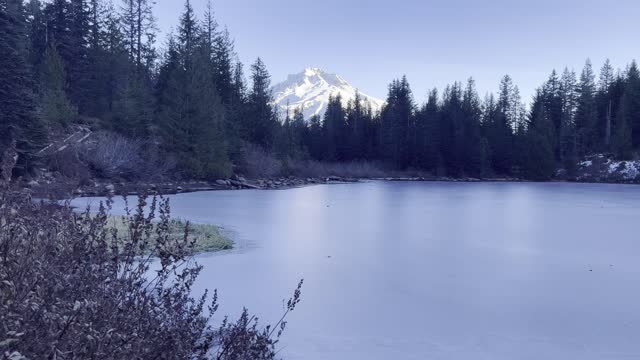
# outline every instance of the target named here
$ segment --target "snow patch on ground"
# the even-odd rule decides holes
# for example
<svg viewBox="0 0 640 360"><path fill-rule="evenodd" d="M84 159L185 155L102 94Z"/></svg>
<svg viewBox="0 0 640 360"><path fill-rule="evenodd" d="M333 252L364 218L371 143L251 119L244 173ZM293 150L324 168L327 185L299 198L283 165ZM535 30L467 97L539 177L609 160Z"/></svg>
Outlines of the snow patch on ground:
<svg viewBox="0 0 640 360"><path fill-rule="evenodd" d="M624 182L640 182L640 160L620 161L609 158L602 154L597 154L589 157L579 163L578 169L577 180L584 181Z"/></svg>

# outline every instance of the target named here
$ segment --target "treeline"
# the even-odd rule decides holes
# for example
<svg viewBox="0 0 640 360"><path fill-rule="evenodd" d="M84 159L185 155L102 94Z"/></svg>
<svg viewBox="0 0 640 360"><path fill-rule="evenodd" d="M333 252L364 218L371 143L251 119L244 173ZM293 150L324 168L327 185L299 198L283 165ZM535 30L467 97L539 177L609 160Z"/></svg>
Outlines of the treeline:
<svg viewBox="0 0 640 360"><path fill-rule="evenodd" d="M359 97L344 105L340 98L332 98L324 118L312 118L309 126L304 126L297 110L292 122L288 117L283 126L294 132L301 153L306 149L313 158L329 161L381 160L395 169L420 169L444 176L474 176L509 175L541 180L551 179L559 168L564 168L570 175L575 172L578 160L593 153L612 153L616 158L627 160L634 156L634 151L640 144L640 73L634 60L625 71L615 71L608 60L604 65L597 80L591 63L588 59L580 75L567 69L560 75L554 70L548 79L537 91L528 110L522 100L518 88L509 76L502 78L497 96L491 94L480 100L472 78L466 84L455 83L445 88L440 96L436 89L429 92L427 101L421 105L416 105L406 76L390 84L385 106L380 114L372 114Z"/></svg>
<svg viewBox="0 0 640 360"><path fill-rule="evenodd" d="M250 68L250 81L246 81L242 64L237 59L230 34L217 23L210 3L205 13L198 17L187 0L178 26L160 50L156 45L157 30L150 0L123 0L116 5L99 0L30 0L26 5L20 0L0 0L0 151L15 140L19 154L18 172L26 172L38 162L37 152L47 141L47 136L76 123L86 123L141 140L161 153L176 158L180 173L190 178L213 179L241 171L246 149L259 147L283 160L311 159L329 162L377 161L394 170L416 169L449 176L472 176L511 175L543 180L553 177L558 166L574 172L578 159L593 153L611 153L621 159L630 159L640 143L640 76L635 61L623 71L615 71L607 60L597 79L589 61L579 75L567 69L560 75L554 71L537 92L527 110L509 75L502 80L498 94L480 98L471 79L466 84L454 83L441 92L430 90L426 103L417 105L406 77L390 84L386 105L379 114L372 112L360 98L345 104L339 97L331 99L325 116L305 120L299 108L280 115L272 104L269 73L260 58Z"/></svg>

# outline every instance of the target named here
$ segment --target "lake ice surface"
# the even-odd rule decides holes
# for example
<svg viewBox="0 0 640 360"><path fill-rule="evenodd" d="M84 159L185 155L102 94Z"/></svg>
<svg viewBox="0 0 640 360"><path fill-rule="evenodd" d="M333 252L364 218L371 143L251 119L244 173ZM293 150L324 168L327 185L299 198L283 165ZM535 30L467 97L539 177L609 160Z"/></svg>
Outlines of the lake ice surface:
<svg viewBox="0 0 640 360"><path fill-rule="evenodd" d="M549 183L397 183L376 181L357 184L321 185L287 190L203 192L171 196L172 215L197 222L218 224L235 233L237 248L232 251L198 256L197 261L204 266L197 290L218 288L221 304L218 320L226 313L236 318L244 305L264 322L275 322L283 312L283 300L291 295L299 278L305 278L301 303L288 319L288 327L279 345L284 359L434 359L443 360L640 359L640 186ZM120 212L122 201L118 200L114 211ZM88 200L75 200L76 206Z"/></svg>

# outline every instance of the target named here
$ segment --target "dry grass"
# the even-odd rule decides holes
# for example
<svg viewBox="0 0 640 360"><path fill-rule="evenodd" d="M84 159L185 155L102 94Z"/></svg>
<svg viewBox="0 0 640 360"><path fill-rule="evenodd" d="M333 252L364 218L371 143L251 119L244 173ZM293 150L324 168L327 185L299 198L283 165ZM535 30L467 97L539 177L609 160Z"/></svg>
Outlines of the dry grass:
<svg viewBox="0 0 640 360"><path fill-rule="evenodd" d="M199 253L212 252L224 250L228 250L233 248L233 241L223 233L220 227L208 224L195 224L186 222L180 219L170 219L168 223L169 227L168 232L169 240L173 242L182 240L185 235L185 229L188 223L189 229L187 237L189 243L194 242L193 253ZM123 216L110 216L107 223L107 227L113 229L117 230L119 234L126 234L130 229L127 218ZM157 227L157 223L154 223L154 232Z"/></svg>

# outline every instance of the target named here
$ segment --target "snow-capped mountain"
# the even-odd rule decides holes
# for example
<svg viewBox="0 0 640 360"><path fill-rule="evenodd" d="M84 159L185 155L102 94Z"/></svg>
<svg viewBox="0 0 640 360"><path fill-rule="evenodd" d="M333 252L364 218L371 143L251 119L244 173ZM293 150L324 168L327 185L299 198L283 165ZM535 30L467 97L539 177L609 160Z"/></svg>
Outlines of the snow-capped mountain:
<svg viewBox="0 0 640 360"><path fill-rule="evenodd" d="M369 103L373 111L377 112L382 108L384 101L367 95L359 91L338 75L329 73L319 68L307 68L301 73L288 76L287 80L272 87L272 91L274 98L274 103L283 115L287 110L287 103L291 112L295 109L302 106L305 119L308 119L314 115L324 115L328 104L329 96L334 96L341 95L343 106L346 106L347 102L354 99L358 91L363 101Z"/></svg>

